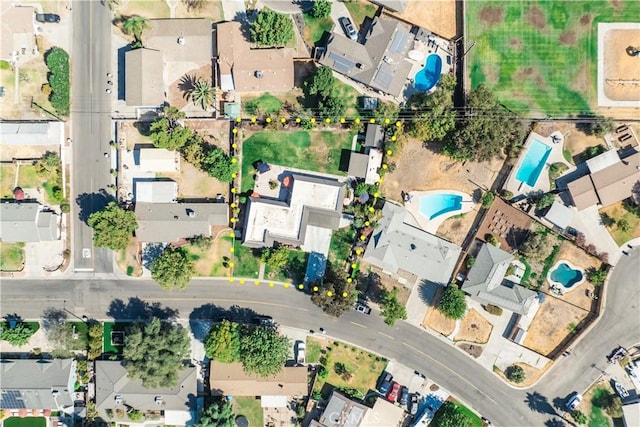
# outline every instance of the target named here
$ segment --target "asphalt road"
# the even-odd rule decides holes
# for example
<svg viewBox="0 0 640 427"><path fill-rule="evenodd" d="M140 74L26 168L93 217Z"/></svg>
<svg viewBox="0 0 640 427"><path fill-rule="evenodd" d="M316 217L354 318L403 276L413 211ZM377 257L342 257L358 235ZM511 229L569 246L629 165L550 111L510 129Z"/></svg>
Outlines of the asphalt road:
<svg viewBox="0 0 640 427"><path fill-rule="evenodd" d="M165 292L156 284L150 281L77 280L69 279L61 281L41 280L37 281L19 280L3 282L1 315L16 313L26 318L40 318L46 307L64 308L77 317L85 315L99 319L134 319L149 313L163 314L169 308L174 316L191 321L193 328L201 320L242 315L242 309L230 315L229 308L234 305L274 317L280 324L317 331L321 326L327 330L328 335L363 347L412 367L443 386L499 426L541 426L553 419L561 420L564 398L573 390L583 391L601 374L598 368L606 366L606 354L617 345L627 346L640 342L639 289L640 249L635 249L630 256L622 259L610 277L606 298L607 308L594 328L574 347L572 355L559 361L536 386L526 390L513 389L501 381L492 373L480 367L467 355L444 340L401 321L393 328L384 324L379 316L350 312L337 319L327 316L311 303L308 296L292 288L257 286L250 284L230 284L225 280L195 280L185 291Z"/></svg>
<svg viewBox="0 0 640 427"><path fill-rule="evenodd" d="M92 271L100 273L112 272L112 251L92 247L92 230L84 223L89 214L101 209L107 202L107 186L113 182L110 172L110 158L105 158L104 153L108 151L112 125L110 112L111 106L110 95L106 93L108 72L114 72L110 69L111 25L111 15L107 7L103 6L97 1L75 1L73 5L73 47L71 59L72 67L72 98L71 113L73 158L72 175L72 192L75 203L72 203L72 240L73 266L76 271Z"/></svg>

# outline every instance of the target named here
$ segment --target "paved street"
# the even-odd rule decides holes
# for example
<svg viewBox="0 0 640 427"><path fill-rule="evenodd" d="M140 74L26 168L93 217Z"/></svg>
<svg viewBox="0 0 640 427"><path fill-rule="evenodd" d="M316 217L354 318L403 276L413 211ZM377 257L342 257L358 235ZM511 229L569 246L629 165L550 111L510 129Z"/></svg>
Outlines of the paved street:
<svg viewBox="0 0 640 427"><path fill-rule="evenodd" d="M303 329L325 328L329 335L358 345L417 369L489 418L498 426L539 426L558 415L564 397L573 390L584 391L600 372L591 365L604 366L606 354L616 345L630 345L640 341L640 320L638 316L638 303L640 296L637 281L640 258L640 250L635 249L630 257L624 257L612 273L607 294L608 307L595 327L574 349L572 355L559 361L538 385L528 390L516 390L506 385L448 342L402 321L392 328L386 326L378 315L366 316L351 311L338 319L327 316L311 303L308 296L291 288L230 284L225 280L195 280L184 291L168 293L151 281L68 280L60 281L2 281L2 315L15 312L26 318L39 318L46 307L65 308L79 317L85 314L100 319L131 319L150 309L148 305L156 302L177 311L177 316L184 319L208 319L233 305L250 308L260 313L273 316L279 323Z"/></svg>
<svg viewBox="0 0 640 427"><path fill-rule="evenodd" d="M111 15L107 7L103 6L97 1L74 1L73 14L72 96L71 115L73 148L72 185L72 215L73 221L71 225L74 269L78 271L112 272L111 251L93 248L92 241L92 231L84 222L90 213L100 210L106 203L107 186L113 182L110 173L110 159L103 156L109 149L108 143L111 138L110 95L106 93L108 72L114 72L110 68Z"/></svg>

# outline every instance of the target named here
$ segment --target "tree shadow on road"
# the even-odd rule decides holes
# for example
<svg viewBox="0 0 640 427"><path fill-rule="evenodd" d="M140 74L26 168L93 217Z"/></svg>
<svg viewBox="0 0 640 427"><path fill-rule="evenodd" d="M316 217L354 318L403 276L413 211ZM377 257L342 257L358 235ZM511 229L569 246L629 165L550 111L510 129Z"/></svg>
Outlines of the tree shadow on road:
<svg viewBox="0 0 640 427"><path fill-rule="evenodd" d="M79 217L82 222L86 224L90 215L95 212L102 210L110 202L115 200L112 195L108 194L105 190L101 189L98 193L81 193L76 199L76 204L80 207Z"/></svg>
<svg viewBox="0 0 640 427"><path fill-rule="evenodd" d="M189 322L191 330L195 338L203 342L205 341L210 330L212 324L223 320L227 320L239 323L251 323L257 314L253 309L242 307L235 305L227 308L208 303L194 309L189 316Z"/></svg>
<svg viewBox="0 0 640 427"><path fill-rule="evenodd" d="M548 401L547 397L544 396L539 393L535 391L531 393L527 393L526 397L525 402L532 411L540 413L553 415L557 415L556 411L553 407Z"/></svg>
<svg viewBox="0 0 640 427"><path fill-rule="evenodd" d="M554 417L552 419L545 421L545 427L564 427L566 426L565 422L560 419Z"/></svg>
<svg viewBox="0 0 640 427"><path fill-rule="evenodd" d="M150 302L144 301L136 297L131 297L126 303L120 299L113 299L106 314L111 317L116 321L139 320L148 320L154 317L164 320L172 320L178 317L180 311L167 307L163 307L161 303L157 302Z"/></svg>

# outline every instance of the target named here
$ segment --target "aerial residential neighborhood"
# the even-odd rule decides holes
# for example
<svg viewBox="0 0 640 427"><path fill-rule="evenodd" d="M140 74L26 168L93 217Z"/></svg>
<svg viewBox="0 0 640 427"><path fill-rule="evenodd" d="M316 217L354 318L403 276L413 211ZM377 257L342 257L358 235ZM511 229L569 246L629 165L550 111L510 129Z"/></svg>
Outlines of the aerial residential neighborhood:
<svg viewBox="0 0 640 427"><path fill-rule="evenodd" d="M341 427L640 426L640 3L632 0L303 0L36 0L0 2L0 424L4 427L131 427L170 426L223 427Z"/></svg>

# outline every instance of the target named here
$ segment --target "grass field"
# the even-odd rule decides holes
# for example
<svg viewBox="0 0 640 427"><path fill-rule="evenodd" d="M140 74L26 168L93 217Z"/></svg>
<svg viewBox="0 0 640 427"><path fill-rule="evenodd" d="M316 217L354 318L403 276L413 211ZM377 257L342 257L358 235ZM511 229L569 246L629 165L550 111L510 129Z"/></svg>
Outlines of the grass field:
<svg viewBox="0 0 640 427"><path fill-rule="evenodd" d="M261 406L261 400L254 397L234 397L232 401L234 406L236 415L244 415L249 422L249 426L260 426L264 425L263 418L263 410Z"/></svg>
<svg viewBox="0 0 640 427"><path fill-rule="evenodd" d="M27 417L23 418L19 417L10 417L3 421L3 427L46 427L46 419L43 417Z"/></svg>
<svg viewBox="0 0 640 427"><path fill-rule="evenodd" d="M309 13L304 13L303 15L305 23L305 27L303 33L303 37L307 43L311 46L315 46L318 41L322 38L324 32L331 32L332 28L334 24L330 17L322 18L315 18L308 14Z"/></svg>
<svg viewBox="0 0 640 427"><path fill-rule="evenodd" d="M243 107L246 113L250 115L260 115L264 114L271 115L278 114L282 109L282 101L276 97L268 93L265 93L259 97L248 101L243 104Z"/></svg>
<svg viewBox="0 0 640 427"><path fill-rule="evenodd" d="M484 83L494 89L501 101L510 109L521 112L541 112L549 116L560 117L578 113L589 112L595 107L596 95L597 47L597 22L636 22L640 13L640 2L632 1L611 2L606 0L558 0L554 1L532 0L501 1L467 2L466 9L467 37L468 45L475 42L467 57L467 66L472 88Z"/></svg>
<svg viewBox="0 0 640 427"><path fill-rule="evenodd" d="M342 149L350 149L353 134L349 132L319 131L300 131L290 132L262 131L255 134L242 143L242 192L253 189L253 180L251 176L252 164L259 159L274 164L313 171L335 174L343 174L339 169L339 165Z"/></svg>
<svg viewBox="0 0 640 427"><path fill-rule="evenodd" d="M25 258L24 247L24 243L0 243L0 271L20 271L24 266Z"/></svg>

